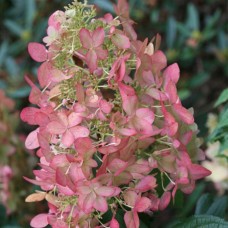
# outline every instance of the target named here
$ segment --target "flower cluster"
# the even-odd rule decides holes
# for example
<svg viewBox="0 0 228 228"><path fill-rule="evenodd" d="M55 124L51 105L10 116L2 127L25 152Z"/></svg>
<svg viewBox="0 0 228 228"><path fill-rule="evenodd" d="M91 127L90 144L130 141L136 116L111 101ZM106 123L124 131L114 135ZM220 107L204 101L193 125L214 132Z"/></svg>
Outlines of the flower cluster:
<svg viewBox="0 0 228 228"><path fill-rule="evenodd" d="M29 134L25 142L27 149L34 149L38 148L37 155L40 159L40 170L34 170L35 180L24 177L30 182L40 186L43 191L39 191L27 197L26 202L32 202L47 199L50 212L38 215L31 220L31 227L44 227L49 224L53 227L105 227L118 228L119 224L116 215L120 207L125 212L124 220L128 228L139 227L139 221L138 212L152 212L166 208L178 189L187 194L192 192L195 186L195 181L210 174L208 170L197 164L196 161L204 158L196 137L197 129L192 112L183 107L177 93L176 85L180 75L177 63L167 66L166 56L159 49L159 36L150 42L146 38L143 42L137 39L137 35L133 28L133 21L129 18L128 5L125 0L119 0L115 8L117 18L108 13L102 18L96 18L96 13L93 6L75 1L63 11L57 11L50 16L48 23L47 35L43 40L46 45L35 43L29 43L28 50L31 57L38 62L42 62L38 70L39 89L27 76L26 79L32 88L29 99L36 107L27 107L21 113L21 119L31 125L38 125L37 129ZM113 215L109 222L104 222L102 217L108 210ZM160 193L157 188L162 189Z"/></svg>

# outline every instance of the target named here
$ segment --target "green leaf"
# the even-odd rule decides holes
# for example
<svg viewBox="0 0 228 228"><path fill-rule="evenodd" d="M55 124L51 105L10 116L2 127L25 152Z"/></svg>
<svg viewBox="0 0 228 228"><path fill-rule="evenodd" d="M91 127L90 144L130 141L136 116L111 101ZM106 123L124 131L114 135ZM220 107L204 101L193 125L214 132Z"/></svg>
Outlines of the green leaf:
<svg viewBox="0 0 228 228"><path fill-rule="evenodd" d="M119 223L119 227L123 228L127 228L126 227L124 220L124 211L121 209L120 208L117 212L115 217L116 219Z"/></svg>
<svg viewBox="0 0 228 228"><path fill-rule="evenodd" d="M0 47L0 65L1 67L5 59L7 53L8 47L8 41L5 40L5 42L4 40Z"/></svg>
<svg viewBox="0 0 228 228"><path fill-rule="evenodd" d="M176 22L174 18L175 17L170 16L172 17L169 17L167 24L166 35L167 33L166 40L168 48L172 48L175 41L176 35L177 26L176 28Z"/></svg>
<svg viewBox="0 0 228 228"><path fill-rule="evenodd" d="M206 72L199 72L190 79L189 84L190 87L195 88L200 86L206 82L209 78L209 74Z"/></svg>
<svg viewBox="0 0 228 228"><path fill-rule="evenodd" d="M209 215L196 215L182 221L179 221L179 223L172 226L168 226L171 228L216 228L214 227L223 228L227 228L228 226L228 222L224 221L225 220L218 217Z"/></svg>
<svg viewBox="0 0 228 228"><path fill-rule="evenodd" d="M190 90L186 89L180 89L178 92L178 96L179 96L181 100L188 99L186 98L190 97L191 93Z"/></svg>
<svg viewBox="0 0 228 228"><path fill-rule="evenodd" d="M6 222L6 211L5 207L1 204L0 205L0 227L2 227Z"/></svg>
<svg viewBox="0 0 228 228"><path fill-rule="evenodd" d="M25 20L26 24L25 28L29 30L32 29L33 22L35 15L36 8L35 1L33 0L26 0L25 3L26 1L25 7L26 5L25 18L26 16Z"/></svg>
<svg viewBox="0 0 228 228"><path fill-rule="evenodd" d="M226 49L226 48L228 45L228 37L227 39L226 35L224 31L220 31L218 34L218 45L220 49Z"/></svg>
<svg viewBox="0 0 228 228"><path fill-rule="evenodd" d="M206 22L206 29L209 29L213 27L214 25L215 27L215 24L219 19L221 15L221 11L219 10L215 10L217 11L213 14L215 15L210 16Z"/></svg>
<svg viewBox="0 0 228 228"><path fill-rule="evenodd" d="M17 90L8 90L8 95L12 98L22 98L28 96L31 90L32 89L28 86L23 86L25 87L22 87Z"/></svg>
<svg viewBox="0 0 228 228"><path fill-rule="evenodd" d="M94 2L92 3L98 6L102 9L109 12L114 13L113 5L110 0L102 1L104 0L95 0L91 1Z"/></svg>
<svg viewBox="0 0 228 228"><path fill-rule="evenodd" d="M185 203L185 207L183 209L180 213L180 216L184 216L186 215L194 208L195 204L201 195L204 190L205 186L205 184L203 183L202 183L198 184L198 185L193 192L188 198L187 202Z"/></svg>
<svg viewBox="0 0 228 228"><path fill-rule="evenodd" d="M8 73L12 80L17 80L19 75L20 69L18 65L12 57L7 57L5 61L5 65Z"/></svg>
<svg viewBox="0 0 228 228"><path fill-rule="evenodd" d="M195 215L204 214L206 213L210 206L212 202L212 198L210 194L206 193L208 194L203 194L199 199L197 202L195 211Z"/></svg>
<svg viewBox="0 0 228 228"><path fill-rule="evenodd" d="M176 23L177 28L179 32L180 32L182 36L189 37L191 35L191 31L184 25L181 23Z"/></svg>
<svg viewBox="0 0 228 228"><path fill-rule="evenodd" d="M206 214L208 215L212 215L223 218L225 216L225 212L228 205L228 198L227 196L223 196L221 197L220 197L215 200L207 211Z"/></svg>
<svg viewBox="0 0 228 228"><path fill-rule="evenodd" d="M14 34L20 37L23 32L23 28L20 28L22 27L13 21L11 20L5 20L4 23L5 26Z"/></svg>
<svg viewBox="0 0 228 228"><path fill-rule="evenodd" d="M219 121L217 128L228 127L228 108L224 108L226 109L220 114Z"/></svg>
<svg viewBox="0 0 228 228"><path fill-rule="evenodd" d="M199 28L199 15L196 7L194 6L196 5L194 5L190 3L189 5L188 3L187 13L188 15L187 19L187 23L186 24L188 28L192 30L197 30L198 32Z"/></svg>
<svg viewBox="0 0 228 228"><path fill-rule="evenodd" d="M227 88L223 90L216 102L214 106L215 107L216 107L222 104L223 103L228 101L228 88Z"/></svg>

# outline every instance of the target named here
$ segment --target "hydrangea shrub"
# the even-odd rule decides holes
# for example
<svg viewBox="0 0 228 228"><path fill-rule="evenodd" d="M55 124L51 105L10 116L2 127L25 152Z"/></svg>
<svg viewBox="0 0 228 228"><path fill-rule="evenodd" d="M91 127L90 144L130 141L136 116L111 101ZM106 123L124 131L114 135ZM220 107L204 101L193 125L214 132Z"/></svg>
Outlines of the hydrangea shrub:
<svg viewBox="0 0 228 228"><path fill-rule="evenodd" d="M25 108L21 113L22 120L38 127L28 135L25 144L28 149L37 149L37 155L40 160L40 170L34 170L35 179L24 178L30 182L41 187L42 191L31 194L26 198L27 202L41 201L45 199L48 203L49 209L48 213L39 214L33 218L30 225L34 227L44 227L50 225L57 228L68 227L105 227L118 228L119 224L116 215L120 207L125 212L124 219L127 228L139 227L139 212L149 213L160 210L164 210L175 196L177 189L189 195L194 189L196 180L209 175L210 171L199 165L196 161L204 159L204 154L199 148L199 142L196 137L197 129L193 116L193 111L183 107L177 93L176 85L180 76L180 71L177 63L167 66L167 58L159 48L160 36L149 41L147 37L144 41L137 40L137 35L133 27L134 22L129 18L128 3L124 0L119 0L114 8L117 15L115 18L109 13L98 19L93 5L76 1L66 7L64 11L56 11L50 17L48 22L47 35L43 40L45 45L33 42L28 44L28 52L35 61L42 63L38 70L39 88L27 77L26 78L32 89L28 100L35 106ZM113 215L109 222L103 222L102 217L108 210ZM158 192L158 188L162 188L162 192Z"/></svg>

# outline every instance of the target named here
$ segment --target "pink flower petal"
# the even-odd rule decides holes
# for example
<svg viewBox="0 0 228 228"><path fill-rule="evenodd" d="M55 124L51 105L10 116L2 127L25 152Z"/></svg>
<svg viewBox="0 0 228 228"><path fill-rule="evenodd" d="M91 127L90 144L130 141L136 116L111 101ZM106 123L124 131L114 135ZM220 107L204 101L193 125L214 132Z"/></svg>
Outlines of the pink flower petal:
<svg viewBox="0 0 228 228"><path fill-rule="evenodd" d="M104 29L101 27L97 28L96 30L94 30L92 34L93 44L94 47L97 47L103 44L105 35Z"/></svg>
<svg viewBox="0 0 228 228"><path fill-rule="evenodd" d="M40 146L38 141L37 134L39 132L39 128L37 128L37 129L31 132L27 137L25 141L25 145L27 149L35 149L39 147Z"/></svg>
<svg viewBox="0 0 228 228"><path fill-rule="evenodd" d="M20 119L21 117L22 121L26 122L31 125L35 125L37 124L34 117L37 112L39 112L39 109L37 108L31 107L28 107L24 108L20 114Z"/></svg>
<svg viewBox="0 0 228 228"><path fill-rule="evenodd" d="M39 83L42 88L48 85L51 80L50 79L50 73L53 67L50 63L50 62L47 61L47 62L42 63L40 67L38 69L38 73L37 71Z"/></svg>
<svg viewBox="0 0 228 228"><path fill-rule="evenodd" d="M74 112L72 113L68 116L68 120L69 128L77 125L82 122L82 116L81 118L80 114Z"/></svg>
<svg viewBox="0 0 228 228"><path fill-rule="evenodd" d="M48 225L48 221L47 218L48 214L40 214L34 217L33 218L30 223L31 227L36 228L42 228L47 226Z"/></svg>
<svg viewBox="0 0 228 228"><path fill-rule="evenodd" d="M140 181L136 186L135 188L141 192L145 192L149 190L153 190L156 186L156 179L152 176L147 176L145 177L141 180Z"/></svg>
<svg viewBox="0 0 228 228"><path fill-rule="evenodd" d="M44 45L40 44L41 43L32 42L28 44L28 51L30 55L35 61L39 62L43 62L47 60L47 51Z"/></svg>
<svg viewBox="0 0 228 228"><path fill-rule="evenodd" d="M139 228L139 218L137 212L135 212L129 211L125 213L124 218L125 223L127 228Z"/></svg>
<svg viewBox="0 0 228 228"><path fill-rule="evenodd" d="M71 133L74 135L75 139L82 137L88 137L90 133L90 132L86 127L80 126L76 126L71 128L70 129Z"/></svg>
<svg viewBox="0 0 228 228"><path fill-rule="evenodd" d="M93 71L97 69L97 55L95 51L91 49L91 51L90 49L86 55L86 61L89 67L91 73L95 72Z"/></svg>
<svg viewBox="0 0 228 228"><path fill-rule="evenodd" d="M67 130L63 133L62 138L62 142L66 147L70 147L74 142L74 136L71 132L70 130Z"/></svg>
<svg viewBox="0 0 228 228"><path fill-rule="evenodd" d="M89 151L94 151L94 150L91 139L90 138L86 138L86 137L84 138L77 138L75 141L75 149L76 149L78 153L83 154Z"/></svg>
<svg viewBox="0 0 228 228"><path fill-rule="evenodd" d="M165 89L166 93L169 98L169 99L172 104L177 103L178 99L179 99L177 93L177 89L175 85L172 81L169 81L169 82L166 87Z"/></svg>
<svg viewBox="0 0 228 228"><path fill-rule="evenodd" d="M111 39L113 44L119 48L120 49L126 49L130 48L130 41L128 37L124 35L119 33L116 33L112 35Z"/></svg>
<svg viewBox="0 0 228 228"><path fill-rule="evenodd" d="M179 67L177 63L175 63L167 67L163 74L164 74L165 79L166 81L170 80L175 83L177 83L179 79L180 75L180 71Z"/></svg>
<svg viewBox="0 0 228 228"><path fill-rule="evenodd" d="M94 202L96 199L96 194L93 192L89 193L85 198L83 204L83 210L87 213L89 213L93 206Z"/></svg>
<svg viewBox="0 0 228 228"><path fill-rule="evenodd" d="M47 126L47 131L51 133L52 134L61 134L65 132L66 131L66 127L62 125L62 124L56 121L54 121L50 122Z"/></svg>
<svg viewBox="0 0 228 228"><path fill-rule="evenodd" d="M143 212L149 208L151 204L150 198L149 200L147 197L142 197L136 202L135 209L135 210L139 212Z"/></svg>
<svg viewBox="0 0 228 228"><path fill-rule="evenodd" d="M152 111L148 108L139 108L141 109L137 109L136 112L137 117L142 118L148 122L148 123L152 124L154 120L154 115L153 111Z"/></svg>
<svg viewBox="0 0 228 228"><path fill-rule="evenodd" d="M166 57L162 51L159 50L157 51L151 56L152 66L153 70L158 71L159 71L165 68L167 64L167 60Z"/></svg>
<svg viewBox="0 0 228 228"><path fill-rule="evenodd" d="M97 57L102 60L106 59L108 55L108 51L103 49L101 48L103 47L99 47L95 49L96 51Z"/></svg>
<svg viewBox="0 0 228 228"><path fill-rule="evenodd" d="M205 177L211 175L211 171L209 171L209 170L205 168L200 165L196 164L192 164L189 168L191 178L194 180L200 179Z"/></svg>
<svg viewBox="0 0 228 228"><path fill-rule="evenodd" d="M160 200L159 205L159 210L161 210L161 211L165 209L168 205L170 203L171 197L171 193L167 191L168 192L164 192Z"/></svg>
<svg viewBox="0 0 228 228"><path fill-rule="evenodd" d="M79 37L83 47L87 49L90 49L92 47L93 43L92 37L91 36L90 31L84 28L82 28L79 33Z"/></svg>
<svg viewBox="0 0 228 228"><path fill-rule="evenodd" d="M107 197L111 197L115 192L115 189L112 187L102 186L97 188L96 187L95 191L98 195Z"/></svg>
<svg viewBox="0 0 228 228"><path fill-rule="evenodd" d="M119 224L117 220L114 218L113 217L110 223L110 228L119 228Z"/></svg>
<svg viewBox="0 0 228 228"><path fill-rule="evenodd" d="M194 118L192 114L193 113L189 113L191 112L185 108L180 104L174 104L173 106L173 110L176 114L177 113L181 120L188 124L189 124L189 125L194 123Z"/></svg>
<svg viewBox="0 0 228 228"><path fill-rule="evenodd" d="M93 204L93 207L98 210L98 211L105 212L108 210L108 206L107 202L104 197L102 197L98 196L98 198L97 196Z"/></svg>

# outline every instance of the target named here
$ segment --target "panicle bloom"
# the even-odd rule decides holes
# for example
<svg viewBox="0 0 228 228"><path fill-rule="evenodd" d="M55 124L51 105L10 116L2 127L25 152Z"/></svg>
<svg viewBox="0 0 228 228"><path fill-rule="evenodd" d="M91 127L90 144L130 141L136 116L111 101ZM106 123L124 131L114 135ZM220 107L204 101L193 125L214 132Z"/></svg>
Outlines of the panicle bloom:
<svg viewBox="0 0 228 228"><path fill-rule="evenodd" d="M139 221L138 212L152 212L166 208L178 189L185 193L191 193L195 186L195 181L209 175L211 172L196 163L204 158L203 154L199 147L199 143L196 136L198 130L193 117L193 111L183 107L177 93L176 85L180 76L180 71L177 63L167 66L166 56L157 46L147 40L141 41L137 39L137 35L133 28L134 23L129 17L129 8L126 0L119 0L115 8L117 18L108 13L102 18L96 18L96 13L93 6L75 1L63 11L58 11L51 15L48 23L47 36L43 41L47 44L31 43L27 47L30 55L34 60L42 63L38 70L39 88L26 78L32 89L29 100L38 107L27 107L21 113L22 120L32 125L36 125L37 129L29 134L26 140L26 146L30 149L37 149L37 155L40 160L40 170L34 170L35 180L24 177L30 182L40 186L43 191L34 193L26 198L27 202L39 201L44 199L48 200L49 212L35 216L31 222L31 227L44 227L49 224L53 227L119 227L118 220L115 218L119 208L125 211L124 220L128 228L139 228ZM113 215L111 221L103 224L102 215L108 211ZM159 184L157 180L158 176L162 182L162 193Z"/></svg>

